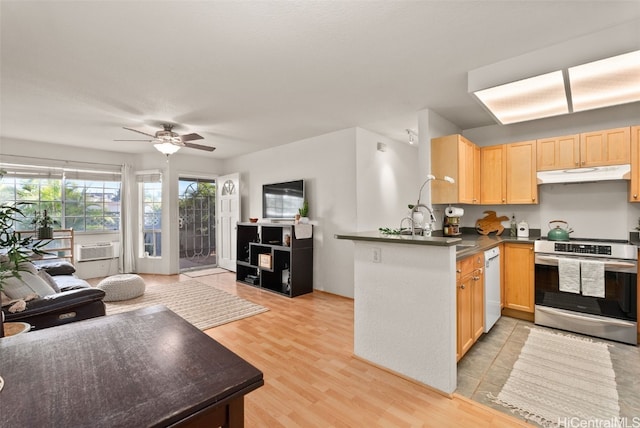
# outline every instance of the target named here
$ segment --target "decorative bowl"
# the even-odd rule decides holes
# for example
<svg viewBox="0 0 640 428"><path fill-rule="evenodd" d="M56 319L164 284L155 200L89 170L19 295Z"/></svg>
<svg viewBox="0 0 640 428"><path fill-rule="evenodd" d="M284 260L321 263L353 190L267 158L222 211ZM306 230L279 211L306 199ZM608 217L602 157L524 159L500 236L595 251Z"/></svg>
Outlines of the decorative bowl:
<svg viewBox="0 0 640 428"><path fill-rule="evenodd" d="M252 223L256 223L258 222L258 218L252 218L254 217L250 218L249 217L249 221Z"/></svg>

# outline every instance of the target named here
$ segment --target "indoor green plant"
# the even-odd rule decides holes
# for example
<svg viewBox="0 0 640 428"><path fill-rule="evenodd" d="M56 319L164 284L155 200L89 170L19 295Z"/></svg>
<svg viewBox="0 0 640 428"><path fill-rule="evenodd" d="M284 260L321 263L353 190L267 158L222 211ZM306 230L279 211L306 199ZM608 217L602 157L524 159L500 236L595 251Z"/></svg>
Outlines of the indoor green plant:
<svg viewBox="0 0 640 428"><path fill-rule="evenodd" d="M7 280L12 277L20 277L21 263L28 260L28 255L34 248L32 236L22 237L15 233L14 226L23 215L22 211L16 206L3 204L0 208L0 252L1 256L0 265L0 291L2 291ZM41 243L36 243L35 248L35 252L40 252ZM0 319L0 338L4 335Z"/></svg>
<svg viewBox="0 0 640 428"><path fill-rule="evenodd" d="M298 212L300 216L300 222L303 223L308 223L309 221L308 215L309 211L309 208L308 201L305 199L301 208L299 208Z"/></svg>
<svg viewBox="0 0 640 428"><path fill-rule="evenodd" d="M58 224L48 213L46 209L41 212L37 211L34 218L32 222L36 225L37 229L37 239L53 239L53 230L52 226Z"/></svg>

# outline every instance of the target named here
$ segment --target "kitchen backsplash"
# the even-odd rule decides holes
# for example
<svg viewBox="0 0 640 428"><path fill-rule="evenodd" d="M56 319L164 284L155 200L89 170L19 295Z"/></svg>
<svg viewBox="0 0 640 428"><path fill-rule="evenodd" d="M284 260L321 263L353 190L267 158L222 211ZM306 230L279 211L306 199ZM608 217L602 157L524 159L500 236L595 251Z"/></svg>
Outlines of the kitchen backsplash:
<svg viewBox="0 0 640 428"><path fill-rule="evenodd" d="M504 215L510 218L514 214L518 222L525 220L531 228L541 229L542 235L546 235L549 229L548 223L553 220L565 220L573 230L572 237L611 239L628 239L630 231L635 231L640 215L640 204L628 203L628 180L612 181L585 183L540 185L538 188L540 204L536 205L456 205L463 207L465 212L461 222L462 227L475 227L476 220L485 217L484 211L491 210L496 212L498 216ZM441 229L445 205L437 205L436 210L439 223L437 228ZM506 221L502 224L507 230L510 222Z"/></svg>

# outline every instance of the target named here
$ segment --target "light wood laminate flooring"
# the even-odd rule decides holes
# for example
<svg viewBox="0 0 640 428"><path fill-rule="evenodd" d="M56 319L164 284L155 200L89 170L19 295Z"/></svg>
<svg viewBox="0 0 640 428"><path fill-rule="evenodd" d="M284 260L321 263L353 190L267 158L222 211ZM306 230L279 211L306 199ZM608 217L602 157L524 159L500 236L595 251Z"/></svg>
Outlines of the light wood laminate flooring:
<svg viewBox="0 0 640 428"><path fill-rule="evenodd" d="M316 292L291 299L236 282L233 272L196 278L199 282L207 283L269 308L268 312L206 330L207 334L264 372L265 385L245 397L245 421L247 427L497 427L530 426L510 416L457 395L451 399L429 389L362 361L353 356L353 335L354 315L353 300L322 292ZM191 279L184 275L142 275L148 287L161 283L171 283ZM91 283L96 284L100 279L93 279Z"/></svg>

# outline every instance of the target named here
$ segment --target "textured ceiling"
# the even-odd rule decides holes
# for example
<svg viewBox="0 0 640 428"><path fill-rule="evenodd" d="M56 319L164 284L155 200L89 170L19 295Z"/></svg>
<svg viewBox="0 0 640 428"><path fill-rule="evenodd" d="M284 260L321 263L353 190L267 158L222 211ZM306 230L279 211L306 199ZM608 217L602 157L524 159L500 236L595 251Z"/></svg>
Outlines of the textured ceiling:
<svg viewBox="0 0 640 428"><path fill-rule="evenodd" d="M139 137L121 127L156 127L165 122L177 123L178 132L197 132L206 138L201 143L218 147L212 154L192 153L225 158L359 125L394 139L406 140L406 127L417 128L416 112L429 107L464 130L496 123L467 92L467 71L640 18L640 1L402 1L256 1L1 1L0 137L38 141L135 153L154 152L150 143L112 141Z"/></svg>

